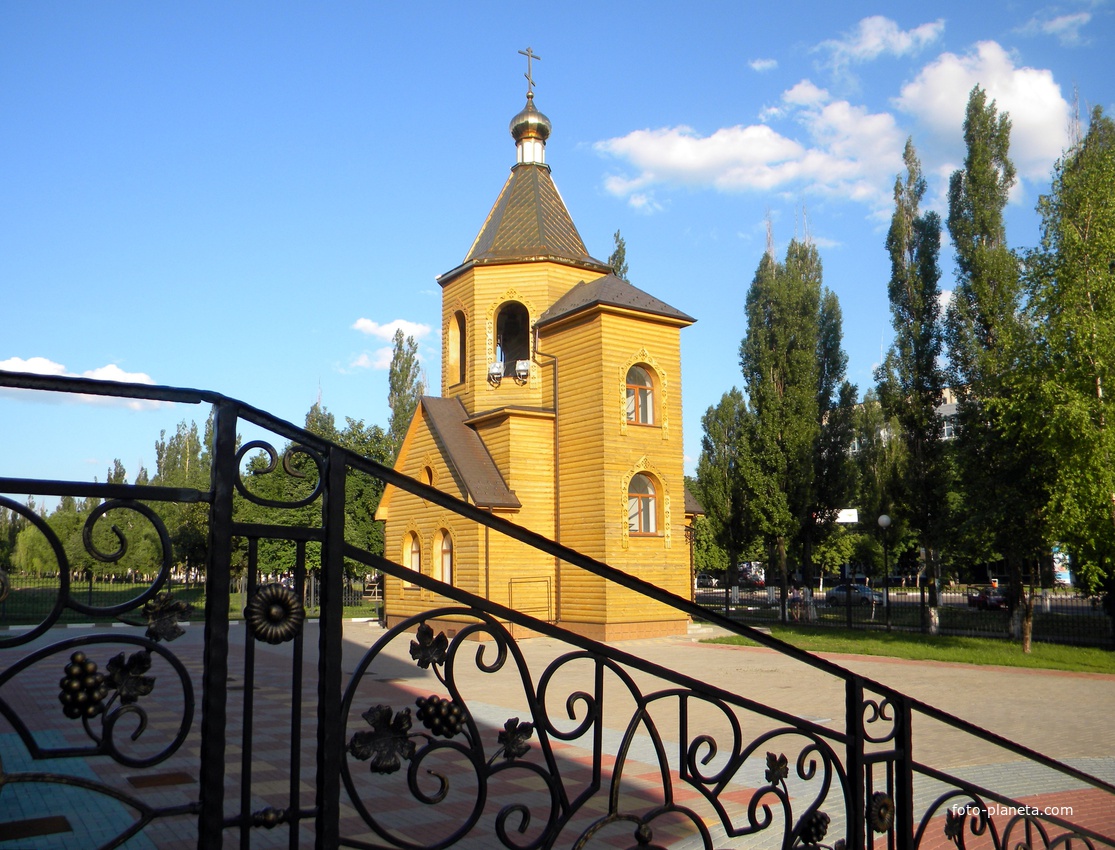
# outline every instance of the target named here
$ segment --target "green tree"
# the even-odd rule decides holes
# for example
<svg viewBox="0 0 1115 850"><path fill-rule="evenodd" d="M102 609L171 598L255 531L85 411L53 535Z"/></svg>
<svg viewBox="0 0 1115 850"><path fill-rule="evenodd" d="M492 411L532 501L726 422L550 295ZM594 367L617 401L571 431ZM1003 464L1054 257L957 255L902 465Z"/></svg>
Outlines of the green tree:
<svg viewBox="0 0 1115 850"><path fill-rule="evenodd" d="M111 484L118 485L127 483L127 476L126 471L118 457L113 461L113 466L106 471L106 483Z"/></svg>
<svg viewBox="0 0 1115 850"><path fill-rule="evenodd" d="M21 515L5 507L0 507L0 569L11 570L14 565L13 561L17 538L24 528L28 527L28 521Z"/></svg>
<svg viewBox="0 0 1115 850"><path fill-rule="evenodd" d="M823 289L820 259L813 244L795 240L788 246L785 263L778 265L769 249L761 260L746 299L747 332L741 344L740 355L748 404L754 418L746 477L755 531L768 542L768 564L777 565L785 603L788 574L787 557L790 544L800 544L803 568L808 574L811 546L820 539L819 531L830 529L846 483L827 476L847 475L841 455L847 447L854 390L844 379L845 358L840 348L840 316L836 298Z"/></svg>
<svg viewBox="0 0 1115 850"><path fill-rule="evenodd" d="M693 562L694 570L698 573L705 573L726 574L729 568L729 559L724 549L717 544L711 524L705 516L697 516L693 525Z"/></svg>
<svg viewBox="0 0 1115 850"><path fill-rule="evenodd" d="M842 347L842 315L836 295L828 289L822 291L818 321L818 346L817 353L818 375L817 410L819 435L814 449L813 499L803 528L803 577L807 586L812 587L814 574L813 566L814 546L824 544L829 536L842 533L835 521L841 508L847 507L854 490L852 466L849 450L853 437L853 419L857 389L845 379L847 356ZM818 260L818 287L820 269Z"/></svg>
<svg viewBox="0 0 1115 850"><path fill-rule="evenodd" d="M346 477L346 516L345 537L347 542L375 554L383 555L383 523L375 520L374 516L384 489L383 481L350 468ZM364 421L346 418L346 428L338 435L338 442L344 448L385 465L390 465L393 459L393 449L387 433L378 425L365 425Z"/></svg>
<svg viewBox="0 0 1115 850"><path fill-rule="evenodd" d="M1042 458L1035 441L1026 438L1022 425L1035 400L1023 365L1031 339L1021 319L1021 289L1018 260L1007 245L1003 213L1016 174L1009 157L1010 121L977 85L970 94L964 125L966 152L964 166L950 178L948 228L956 252L957 282L945 322L952 382L958 391L958 466L970 532L985 538L1005 564L1010 577L1012 610L1021 612L1023 649L1028 652L1033 600L1022 592L1022 577L1027 564L1033 569L1046 543L1042 518Z"/></svg>
<svg viewBox="0 0 1115 850"><path fill-rule="evenodd" d="M618 229L614 235L615 248L607 260L607 264L613 271L616 276L624 280L628 280L628 265L626 259L626 252L625 241Z"/></svg>
<svg viewBox="0 0 1115 850"><path fill-rule="evenodd" d="M723 395L718 405L708 408L702 419L703 437L694 490L706 512L703 524L725 556L729 584L736 582L738 565L742 554L754 540L753 525L748 514L749 505L746 487L750 422L746 403L740 390L734 388Z"/></svg>
<svg viewBox="0 0 1115 850"><path fill-rule="evenodd" d="M1037 205L1042 221L1041 247L1027 258L1025 281L1034 328L1040 333L1040 344L1036 346L1039 395L1030 422L1053 456L1047 513L1056 539L1071 548L1081 575L1093 588L1115 572L1115 431L1112 404L1113 369L1115 365L1115 123L1098 108L1092 114L1087 134L1075 143L1055 167L1051 190Z"/></svg>
<svg viewBox="0 0 1115 850"><path fill-rule="evenodd" d="M183 421L179 423L174 434L169 436L164 429L155 444L156 468L152 484L160 486L208 490L210 485L210 450L212 425L211 420L206 426L206 443L203 443L196 423ZM174 562L185 570L189 582L191 575L201 572L206 563L208 518L206 506L201 503L166 502L159 505L157 509L166 526L174 551Z"/></svg>
<svg viewBox="0 0 1115 850"><path fill-rule="evenodd" d="M892 263L888 292L895 338L883 364L874 373L884 416L897 420L897 435L905 445L904 464L895 481L895 506L925 552L927 575L933 580L929 602L934 609L938 603L935 580L939 577L938 551L946 529L949 485L942 419L938 411L944 399L945 377L941 363L944 330L940 307L940 272L938 260L941 231L940 217L932 211L921 213L920 206L927 188L913 142L908 138L904 153L905 173L896 178L894 191L895 209L885 243ZM939 617L935 611L929 618L934 630Z"/></svg>
<svg viewBox="0 0 1115 850"><path fill-rule="evenodd" d="M417 343L413 337L405 337L401 329L395 332L393 354L389 369L389 392L388 401L391 411L388 432L392 448L392 460L396 457L421 397L425 392L417 351Z"/></svg>

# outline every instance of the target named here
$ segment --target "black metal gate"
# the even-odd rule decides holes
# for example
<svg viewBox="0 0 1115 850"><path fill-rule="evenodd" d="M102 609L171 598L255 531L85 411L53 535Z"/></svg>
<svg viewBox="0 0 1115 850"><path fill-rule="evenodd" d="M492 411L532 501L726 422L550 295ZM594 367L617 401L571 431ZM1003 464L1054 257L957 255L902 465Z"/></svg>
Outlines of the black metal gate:
<svg viewBox="0 0 1115 850"><path fill-rule="evenodd" d="M722 617L416 482L246 405L211 393L0 373L0 386L214 405L210 487L198 489L0 478L0 494L98 499L83 532L84 546L99 562L116 563L144 539L159 554L152 575L126 599L108 602L90 590L84 599L65 547L44 518L14 497L0 502L40 531L57 563L53 598L36 623L13 628L22 577L0 571L0 672L0 848L99 847L418 847L760 847L1115 846L1110 820L1081 820L1030 811L1008 792L949 774L916 757L914 730L932 725L1004 751L1024 768L1085 789L1115 813L1115 786ZM844 692L844 722L834 727L766 706L692 673L669 670L418 574L345 541L346 489L354 475L382 480L566 562L766 644L827 678ZM346 575L355 569L397 575L449 601L443 606L381 633L369 648L346 639L343 604ZM172 505L202 517L207 537L203 610L191 610L188 587L177 574L163 511ZM509 632L514 624L563 644L537 671ZM483 700L485 684L503 676L521 691L518 716L502 716ZM253 488L250 457L258 474L292 476L302 483L295 497L275 499ZM304 589L312 571L320 584L320 614L308 619ZM238 431L247 425L273 436L239 445ZM243 600L229 602L234 572L245 581ZM93 625L75 630L60 628L75 618ZM634 782L635 763L651 768Z"/></svg>

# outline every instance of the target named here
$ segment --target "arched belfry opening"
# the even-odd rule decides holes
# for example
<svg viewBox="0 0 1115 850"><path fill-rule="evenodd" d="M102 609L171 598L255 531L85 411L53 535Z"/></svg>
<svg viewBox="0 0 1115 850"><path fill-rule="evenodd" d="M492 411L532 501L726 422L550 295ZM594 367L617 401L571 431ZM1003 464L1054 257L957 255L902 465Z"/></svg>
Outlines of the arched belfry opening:
<svg viewBox="0 0 1115 850"><path fill-rule="evenodd" d="M503 376L515 376L517 362L530 360L530 321L528 312L525 306L519 302L509 301L501 305L496 316L495 360L503 364Z"/></svg>

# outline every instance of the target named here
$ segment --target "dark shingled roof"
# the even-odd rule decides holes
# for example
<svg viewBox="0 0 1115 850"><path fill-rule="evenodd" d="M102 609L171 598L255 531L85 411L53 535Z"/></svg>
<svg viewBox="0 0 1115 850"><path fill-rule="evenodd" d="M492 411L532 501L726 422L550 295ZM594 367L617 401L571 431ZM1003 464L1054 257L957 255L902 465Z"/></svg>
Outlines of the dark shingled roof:
<svg viewBox="0 0 1115 850"><path fill-rule="evenodd" d="M444 451L445 456L452 470L476 506L496 508L521 508L521 503L508 487L478 433L465 423L467 412L459 399L424 396L420 402L429 420L431 429Z"/></svg>
<svg viewBox="0 0 1115 850"><path fill-rule="evenodd" d="M551 177L548 166L524 162L515 166L461 266L442 276L443 283L471 265L548 260L600 271L607 270L607 265L590 256Z"/></svg>
<svg viewBox="0 0 1115 850"><path fill-rule="evenodd" d="M695 495L691 491L687 485L684 489L684 510L687 515L705 515L706 513L703 507Z"/></svg>
<svg viewBox="0 0 1115 850"><path fill-rule="evenodd" d="M538 326L542 326L558 319L598 305L623 308L691 323L696 322L694 318L676 309L612 274L608 274L587 283L580 282L538 317Z"/></svg>

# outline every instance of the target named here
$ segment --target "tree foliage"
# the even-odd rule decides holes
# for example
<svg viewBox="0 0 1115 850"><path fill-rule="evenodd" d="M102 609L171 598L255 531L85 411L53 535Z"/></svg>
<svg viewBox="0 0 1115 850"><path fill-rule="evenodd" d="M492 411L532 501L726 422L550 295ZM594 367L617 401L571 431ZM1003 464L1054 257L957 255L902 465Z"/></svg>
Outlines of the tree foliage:
<svg viewBox="0 0 1115 850"><path fill-rule="evenodd" d="M703 525L725 556L725 565L730 569L737 567L742 554L751 544L754 538L753 525L748 514L749 506L747 488L751 421L743 395L736 387L723 395L718 405L708 408L702 419L703 432L702 447L693 488L706 512Z"/></svg>
<svg viewBox="0 0 1115 850"><path fill-rule="evenodd" d="M392 460L396 457L421 397L425 391L417 349L417 343L413 337L405 337L401 329L395 332L393 354L389 369L389 390L388 401L391 412L388 433L392 448Z"/></svg>
<svg viewBox="0 0 1115 850"><path fill-rule="evenodd" d="M1027 625L1033 610L1022 597L1022 577L1026 564L1034 565L1047 543L1042 514L1044 481L1037 476L1046 467L1041 444L1027 435L1026 420L1037 414L1031 370L1025 367L1034 340L1022 317L1022 298L1018 259L1007 245L1003 212L1016 173L1009 157L1010 121L977 85L970 95L963 129L967 150L964 167L953 174L950 182L948 228L956 251L957 285L945 320L953 382L958 391L958 468L965 497L968 534L984 536L1005 563L1011 579L1011 606L1022 604Z"/></svg>
<svg viewBox="0 0 1115 850"><path fill-rule="evenodd" d="M888 292L895 338L883 364L875 372L883 416L897 420L894 436L904 443L903 465L894 479L895 505L925 551L930 576L938 576L936 554L946 535L950 469L943 440L943 422L939 410L944 398L945 377L941 362L943 347L939 255L942 222L936 213L919 209L927 188L912 140L907 140L904 152L905 173L896 178L894 191L895 209L885 243L892 264ZM884 503L879 505L880 512L891 509Z"/></svg>
<svg viewBox="0 0 1115 850"><path fill-rule="evenodd" d="M750 461L745 468L753 532L767 540L785 584L788 545L798 542L803 552L803 572L810 573L810 550L828 530L848 490L847 446L851 436L851 414L855 391L845 380L846 358L842 350L840 311L835 296L823 288L821 260L813 243L792 240L780 265L769 251L761 259L746 300L747 332L740 346L741 364L753 425L750 431Z"/></svg>
<svg viewBox="0 0 1115 850"><path fill-rule="evenodd" d="M615 248L608 258L607 264L616 276L624 280L628 280L628 265L626 259L626 250L625 241L618 229L614 235Z"/></svg>
<svg viewBox="0 0 1115 850"><path fill-rule="evenodd" d="M1050 193L1042 197L1037 207L1042 219L1042 246L1028 256L1026 282L1032 325L1041 336L1034 348L1039 382L1035 415L1030 421L1051 453L1048 514L1054 537L1074 550L1079 568L1092 584L1111 572L1115 553L1115 432L1112 403L1113 371L1115 367L1115 123L1098 109L1092 114L1088 132L1056 165Z"/></svg>

